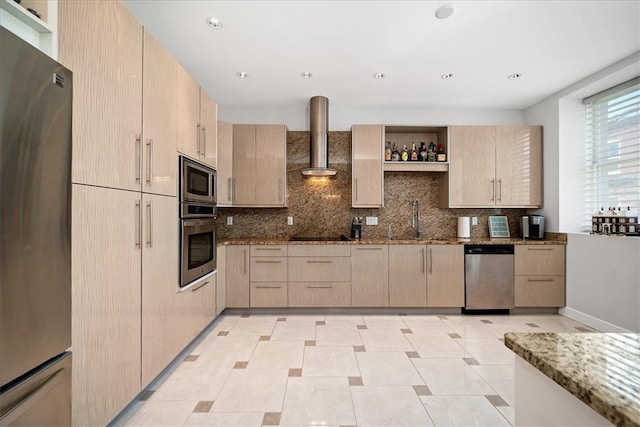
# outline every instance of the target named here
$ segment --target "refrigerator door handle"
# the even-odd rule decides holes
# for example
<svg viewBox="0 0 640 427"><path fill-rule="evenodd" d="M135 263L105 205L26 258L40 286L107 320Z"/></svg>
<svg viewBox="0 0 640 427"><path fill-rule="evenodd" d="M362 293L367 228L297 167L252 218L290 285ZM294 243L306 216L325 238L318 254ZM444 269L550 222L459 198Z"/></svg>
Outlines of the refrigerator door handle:
<svg viewBox="0 0 640 427"><path fill-rule="evenodd" d="M31 393L23 400L18 403L12 408L0 417L0 426L4 427L10 425L22 416L27 411L37 403L57 385L62 379L64 368L60 368L54 374L35 390Z"/></svg>

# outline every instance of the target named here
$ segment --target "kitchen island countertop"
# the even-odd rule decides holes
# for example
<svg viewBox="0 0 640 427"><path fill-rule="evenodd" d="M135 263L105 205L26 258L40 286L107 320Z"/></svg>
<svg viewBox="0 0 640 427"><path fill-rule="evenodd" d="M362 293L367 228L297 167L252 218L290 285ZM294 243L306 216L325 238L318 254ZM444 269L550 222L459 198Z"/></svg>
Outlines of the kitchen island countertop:
<svg viewBox="0 0 640 427"><path fill-rule="evenodd" d="M640 334L634 333L517 333L505 333L505 345L523 359L608 420L617 426L636 427L640 426Z"/></svg>

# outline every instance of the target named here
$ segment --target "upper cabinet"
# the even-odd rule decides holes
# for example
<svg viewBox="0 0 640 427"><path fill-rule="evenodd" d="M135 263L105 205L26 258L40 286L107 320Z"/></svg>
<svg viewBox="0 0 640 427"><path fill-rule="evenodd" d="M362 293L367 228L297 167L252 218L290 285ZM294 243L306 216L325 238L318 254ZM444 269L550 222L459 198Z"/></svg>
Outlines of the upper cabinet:
<svg viewBox="0 0 640 427"><path fill-rule="evenodd" d="M233 125L227 122L219 121L217 123L217 205L220 207L231 207L233 201L232 197L233 181L232 183L233 175L232 171L233 161Z"/></svg>
<svg viewBox="0 0 640 427"><path fill-rule="evenodd" d="M384 206L383 173L383 127L380 125L354 125L352 128L352 207L365 208L378 208Z"/></svg>
<svg viewBox="0 0 640 427"><path fill-rule="evenodd" d="M143 149L141 138L142 120L143 28L129 12L124 4L119 2L80 2L65 0L59 2L59 61L73 71L73 149L72 182L128 190L140 191L142 183L141 159ZM104 25L106 15L110 17L109 25Z"/></svg>
<svg viewBox="0 0 640 427"><path fill-rule="evenodd" d="M448 177L441 181L440 197L442 207L457 208L486 207L510 207L514 208L531 207L540 207L542 203L542 151L541 128L533 126L451 126L450 131L450 140L449 149L450 161Z"/></svg>
<svg viewBox="0 0 640 427"><path fill-rule="evenodd" d="M232 194L233 206L252 207L286 207L286 127L282 125L261 125L242 124L233 126L233 163ZM220 182L219 186L225 184Z"/></svg>
<svg viewBox="0 0 640 427"><path fill-rule="evenodd" d="M216 169L218 165L217 160L217 102L212 98L201 88L200 91L200 120L199 159L213 168Z"/></svg>

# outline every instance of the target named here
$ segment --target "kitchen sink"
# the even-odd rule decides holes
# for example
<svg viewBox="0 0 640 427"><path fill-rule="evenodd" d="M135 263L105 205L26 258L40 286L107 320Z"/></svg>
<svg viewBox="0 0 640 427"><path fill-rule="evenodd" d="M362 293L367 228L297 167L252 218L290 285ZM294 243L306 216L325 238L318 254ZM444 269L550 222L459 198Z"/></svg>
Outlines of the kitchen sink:
<svg viewBox="0 0 640 427"><path fill-rule="evenodd" d="M290 237L289 241L325 241L329 242L334 241L351 241L352 239L345 235L341 235L337 236L294 236Z"/></svg>

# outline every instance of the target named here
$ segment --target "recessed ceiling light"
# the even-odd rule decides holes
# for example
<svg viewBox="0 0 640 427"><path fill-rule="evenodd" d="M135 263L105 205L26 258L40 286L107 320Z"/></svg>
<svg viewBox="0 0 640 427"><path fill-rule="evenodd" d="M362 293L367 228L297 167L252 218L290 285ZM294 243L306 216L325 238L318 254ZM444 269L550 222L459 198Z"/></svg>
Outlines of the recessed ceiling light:
<svg viewBox="0 0 640 427"><path fill-rule="evenodd" d="M441 75L441 79L445 80L453 78L454 75L451 73L446 73Z"/></svg>
<svg viewBox="0 0 640 427"><path fill-rule="evenodd" d="M237 72L236 74L238 78L245 79L249 78L249 74L245 72Z"/></svg>
<svg viewBox="0 0 640 427"><path fill-rule="evenodd" d="M308 79L312 77L312 73L310 72L303 72L302 74L301 72L301 77L307 79Z"/></svg>
<svg viewBox="0 0 640 427"><path fill-rule="evenodd" d="M221 29L222 27L222 23L218 20L214 18L208 18L207 20L207 24L210 28L215 29Z"/></svg>
<svg viewBox="0 0 640 427"><path fill-rule="evenodd" d="M454 10L452 6L447 4L447 5L440 6L436 11L435 16L439 19L445 19L449 17L453 14Z"/></svg>
<svg viewBox="0 0 640 427"><path fill-rule="evenodd" d="M523 76L522 75L521 73L513 73L506 77L510 80L514 80L518 79Z"/></svg>
<svg viewBox="0 0 640 427"><path fill-rule="evenodd" d="M374 79L376 79L380 80L385 78L385 74L383 73L378 72L373 75Z"/></svg>

